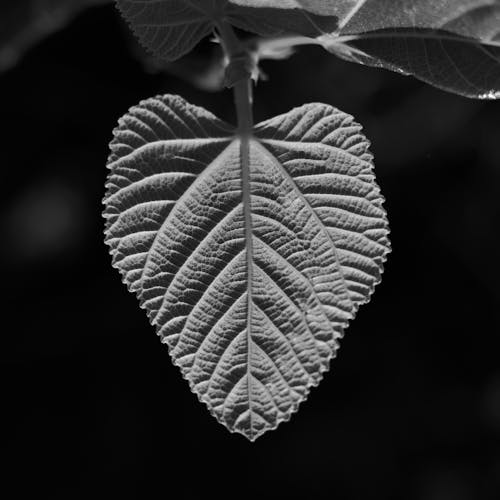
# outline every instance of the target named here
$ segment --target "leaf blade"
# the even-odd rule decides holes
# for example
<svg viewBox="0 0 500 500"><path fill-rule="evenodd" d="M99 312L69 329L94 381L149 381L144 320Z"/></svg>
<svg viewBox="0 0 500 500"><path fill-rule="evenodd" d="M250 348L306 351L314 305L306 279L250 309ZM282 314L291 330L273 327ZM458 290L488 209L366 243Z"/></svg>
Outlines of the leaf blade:
<svg viewBox="0 0 500 500"><path fill-rule="evenodd" d="M252 440L290 418L313 386L319 383L338 347L338 339L361 303L366 302L378 281L389 246L387 223L373 175L368 145L351 117L324 105L308 105L259 125L246 146L230 127L204 111L169 95L143 102L121 120L113 141L107 194L105 199L106 237L115 264L130 290L136 293L157 331L169 348L170 355L196 393L220 423ZM344 222L355 234L341 234L342 221L337 216L333 201L348 211ZM248 148L248 179L244 181L242 158ZM347 197L350 188L359 194L363 207ZM339 177L318 181L318 175L334 173ZM143 110L163 110L155 118ZM320 196L321 185L328 190ZM337 188L345 198L338 199Z"/></svg>
<svg viewBox="0 0 500 500"><path fill-rule="evenodd" d="M213 24L211 20L212 6L206 8L206 3L199 0L115 0L118 9L143 46L150 51L157 57L166 61L174 61L191 51L197 43L212 32ZM219 1L213 2L214 9Z"/></svg>
<svg viewBox="0 0 500 500"><path fill-rule="evenodd" d="M410 75L444 90L468 97L486 99L500 98L500 3L496 0L468 0L437 2L422 0L418 2L403 1L396 11L390 2L382 0L365 0L359 4L359 8L341 22L337 32L319 38L324 47L349 61L387 69Z"/></svg>
<svg viewBox="0 0 500 500"><path fill-rule="evenodd" d="M322 2L297 0L285 3L279 2L213 0L209 2L205 0L116 0L119 10L143 45L158 57L170 62L189 52L201 39L210 34L217 22L223 19L242 29L266 36L273 36L285 33L298 32L308 36L318 36L325 32L334 30L337 26L338 8L320 6ZM304 3L307 9L301 7Z"/></svg>
<svg viewBox="0 0 500 500"><path fill-rule="evenodd" d="M268 9L267 19L275 17L276 33L271 35L291 33L314 38L329 51L346 60L360 64L383 68L413 76L438 88L471 98L497 99L500 95L500 2L496 0L448 0L437 2L430 0L402 0L395 5L391 0L346 0L338 2L300 1L291 0L278 6L279 2L254 0L232 0L248 17L248 29L266 35L263 28L266 22L262 13ZM258 19L261 27L251 25L252 15ZM272 6L281 9L284 15L272 10ZM295 22L288 21L286 15ZM301 15L303 23L298 22ZM237 16L234 21L238 25ZM303 20L309 19L309 24Z"/></svg>

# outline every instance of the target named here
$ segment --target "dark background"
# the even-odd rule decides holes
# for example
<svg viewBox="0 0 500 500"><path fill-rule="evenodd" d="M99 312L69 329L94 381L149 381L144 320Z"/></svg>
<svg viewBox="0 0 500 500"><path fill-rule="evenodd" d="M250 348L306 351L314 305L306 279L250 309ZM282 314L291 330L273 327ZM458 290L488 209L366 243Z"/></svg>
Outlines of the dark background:
<svg viewBox="0 0 500 500"><path fill-rule="evenodd" d="M7 461L2 488L10 489L6 498L25 498L29 492L46 499L129 498L289 498L355 500L492 500L500 498L500 287L500 102L472 101L436 90L413 79L340 61L316 48L304 48L288 61L263 64L271 80L257 85L255 112L258 121L310 101L328 102L355 116L372 142L378 180L387 201L393 249L383 279L370 304L363 307L349 329L329 373L289 422L252 443L220 426L190 391L134 299L121 283L103 243L101 214L107 149L117 119L140 100L161 93L178 93L229 121L234 121L231 92L206 93L170 73L146 73L113 6L90 9L62 30L34 46L16 66L0 75L0 131L2 190L0 217L3 302L1 362L3 435L1 447ZM193 58L211 49L207 42Z"/></svg>

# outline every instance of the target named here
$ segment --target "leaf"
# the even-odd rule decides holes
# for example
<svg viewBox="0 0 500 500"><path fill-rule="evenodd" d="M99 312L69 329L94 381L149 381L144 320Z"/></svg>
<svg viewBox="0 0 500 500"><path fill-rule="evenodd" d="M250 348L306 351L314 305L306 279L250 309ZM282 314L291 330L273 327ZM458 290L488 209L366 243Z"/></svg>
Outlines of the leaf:
<svg viewBox="0 0 500 500"><path fill-rule="evenodd" d="M500 0L399 0L341 0L337 1L305 0L289 0L282 2L271 0L230 0L239 5L268 8L274 6L307 16L310 12L328 18L336 25L331 31L316 23L317 29L323 32L318 39L325 48L344 59L354 62L384 68L414 76L439 88L469 97L495 99L500 97ZM301 35L310 36L303 27L288 26L288 31Z"/></svg>
<svg viewBox="0 0 500 500"><path fill-rule="evenodd" d="M338 31L319 38L325 47L340 56L351 61L392 70L412 75L439 88L469 97L496 99L500 97L500 0L445 0L438 2L434 0L403 0L397 3L387 0L362 0L341 20Z"/></svg>
<svg viewBox="0 0 500 500"><path fill-rule="evenodd" d="M379 280L389 247L387 221L372 170L372 157L360 127L349 115L323 104L309 104L257 125L251 138L237 136L235 130L203 109L187 104L182 98L166 95L141 102L120 120L111 147L104 216L106 220L105 241L109 245L113 263L130 290L136 293L172 358L194 391L220 423L252 440L288 419L321 379L337 349L338 342L360 304L366 303Z"/></svg>
<svg viewBox="0 0 500 500"><path fill-rule="evenodd" d="M84 9L91 6L110 2L110 0L17 0L13 2L5 1L0 4L0 71L6 71L16 64L26 51L42 39L65 26Z"/></svg>
<svg viewBox="0 0 500 500"><path fill-rule="evenodd" d="M337 17L323 14L316 14L314 8L311 12L295 8L296 2L232 2L228 0L117 0L117 6L143 45L158 57L167 61L172 61L186 54L202 39L211 33L216 23L224 19L241 29L267 36L298 32L308 36L318 36L327 31L332 31L337 26ZM319 5L322 2L313 2Z"/></svg>
<svg viewBox="0 0 500 500"><path fill-rule="evenodd" d="M333 2L328 4L320 0L313 0L261 1L257 0L241 1L229 0L225 10L226 18L234 25L244 30L256 33L262 36L275 36L296 33L310 37L315 37L327 32L332 32L337 28L339 16L346 9L344 5Z"/></svg>
<svg viewBox="0 0 500 500"><path fill-rule="evenodd" d="M214 25L213 21L216 17L224 0L116 0L117 7L145 48L149 49L155 56L168 61L172 61L189 52L199 41L212 32Z"/></svg>

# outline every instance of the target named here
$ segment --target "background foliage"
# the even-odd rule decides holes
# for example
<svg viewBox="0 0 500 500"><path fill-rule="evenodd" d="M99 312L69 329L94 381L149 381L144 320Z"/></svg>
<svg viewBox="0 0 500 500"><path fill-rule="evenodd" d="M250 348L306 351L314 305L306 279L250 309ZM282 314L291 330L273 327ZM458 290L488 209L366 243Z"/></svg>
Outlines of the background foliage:
<svg viewBox="0 0 500 500"><path fill-rule="evenodd" d="M500 495L500 367L498 360L500 317L499 217L500 213L500 103L471 101L444 93L407 77L342 62L316 48L304 48L288 62L264 62L271 80L256 87L256 122L306 102L321 101L340 107L364 124L376 158L377 173L391 221L393 250L378 292L349 328L332 370L294 419L252 445L215 423L190 392L132 296L119 281L102 242L101 203L110 130L129 105L156 93L178 93L229 121L234 120L231 93L207 94L169 73L147 74L130 49L125 31L112 4L87 11L63 30L35 46L19 64L1 76L2 112L0 116L4 193L0 212L2 277L8 296L4 301L4 344L1 351L4 415L8 420L3 441L9 468L4 471L11 498L23 498L29 490L44 498L150 498L156 493L181 499L249 494L256 498L470 500L497 499ZM199 61L212 50L207 42L189 60Z"/></svg>

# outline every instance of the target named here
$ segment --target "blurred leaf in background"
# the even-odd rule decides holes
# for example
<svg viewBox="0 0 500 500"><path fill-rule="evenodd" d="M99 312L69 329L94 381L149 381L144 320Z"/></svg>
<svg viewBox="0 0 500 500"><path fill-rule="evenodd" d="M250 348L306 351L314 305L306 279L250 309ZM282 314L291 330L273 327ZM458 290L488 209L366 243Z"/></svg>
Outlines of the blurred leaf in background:
<svg viewBox="0 0 500 500"><path fill-rule="evenodd" d="M64 27L85 8L96 5L109 3L113 0L17 0L13 2L4 1L0 3L0 72L5 71L12 67L18 62L25 52L45 37Z"/></svg>
<svg viewBox="0 0 500 500"><path fill-rule="evenodd" d="M62 255L81 243L82 237L83 202L78 187L57 178L49 178L42 182L32 183L19 193L2 216L1 221L2 231L6 236L5 243L2 249L2 257L12 262L42 261Z"/></svg>

